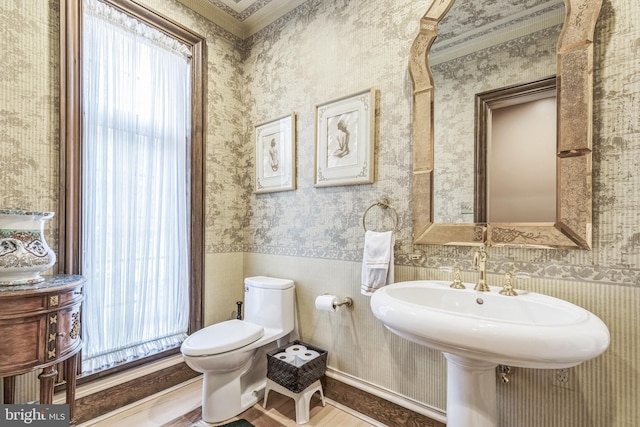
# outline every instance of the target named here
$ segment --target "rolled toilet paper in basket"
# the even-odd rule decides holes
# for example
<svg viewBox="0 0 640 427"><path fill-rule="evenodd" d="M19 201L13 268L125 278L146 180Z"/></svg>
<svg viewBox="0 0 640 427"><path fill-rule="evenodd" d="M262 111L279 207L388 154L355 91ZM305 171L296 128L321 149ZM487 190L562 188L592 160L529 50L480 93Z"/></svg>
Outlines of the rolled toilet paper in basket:
<svg viewBox="0 0 640 427"><path fill-rule="evenodd" d="M293 355L294 357L308 349L304 345L295 344L290 346L285 349L285 353L288 354Z"/></svg>
<svg viewBox="0 0 640 427"><path fill-rule="evenodd" d="M318 357L319 357L319 353L313 350L307 350L300 353L296 354L297 362L297 366L300 366Z"/></svg>
<svg viewBox="0 0 640 427"><path fill-rule="evenodd" d="M296 365L297 361L296 356L292 354L289 354L285 352L281 352L274 355L273 357L277 359L293 365Z"/></svg>
<svg viewBox="0 0 640 427"><path fill-rule="evenodd" d="M334 295L321 295L316 298L315 303L316 310L333 312L337 311L338 307L337 305L339 302L338 298Z"/></svg>

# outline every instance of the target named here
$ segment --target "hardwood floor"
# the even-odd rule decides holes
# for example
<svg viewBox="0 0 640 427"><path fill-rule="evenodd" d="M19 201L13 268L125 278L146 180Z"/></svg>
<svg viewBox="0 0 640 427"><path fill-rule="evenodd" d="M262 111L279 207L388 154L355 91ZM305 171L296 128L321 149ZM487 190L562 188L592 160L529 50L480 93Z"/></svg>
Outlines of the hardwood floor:
<svg viewBox="0 0 640 427"><path fill-rule="evenodd" d="M201 421L201 413L200 409L195 410L188 414L164 425L161 427L201 427L216 426L240 419L244 419L250 422L256 427L289 427L298 426L295 420L295 408L292 400L274 392L272 397L270 393L268 409L263 408L260 402L236 417L221 423L211 424ZM353 427L369 427L373 425L381 426L381 424L372 424L341 410L327 402L326 406L322 407L320 399L314 396L311 402L309 422L305 425L320 427L346 426ZM271 400L273 396L273 404Z"/></svg>
<svg viewBox="0 0 640 427"><path fill-rule="evenodd" d="M202 382L200 377L172 389L166 393L157 395L131 405L121 410L84 423L77 427L106 427L110 426L163 427L202 427L217 426L234 420L243 418L250 422L256 427L292 427L297 425L295 418L295 406L293 400L274 391L270 391L267 409L263 408L261 401L238 416L222 423L212 424L206 423L201 420L201 392ZM331 426L352 427L385 426L375 421L356 413L330 400L323 407L318 392L311 398L309 422L305 426L316 427L327 427Z"/></svg>

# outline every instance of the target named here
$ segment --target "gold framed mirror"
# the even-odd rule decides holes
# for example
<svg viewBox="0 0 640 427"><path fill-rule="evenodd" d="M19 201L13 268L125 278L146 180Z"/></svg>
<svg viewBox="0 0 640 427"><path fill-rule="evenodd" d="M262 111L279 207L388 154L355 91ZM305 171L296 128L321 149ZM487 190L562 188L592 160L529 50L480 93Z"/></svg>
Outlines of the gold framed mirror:
<svg viewBox="0 0 640 427"><path fill-rule="evenodd" d="M412 125L413 155L413 242L419 244L504 245L530 247L590 249L592 236L592 100L593 36L602 0L564 0L565 11L564 22L557 42L556 59L557 132L556 137L556 219L552 222L534 222L530 223L500 222L445 223L434 221L434 128L439 125L434 121L434 83L429 61L430 51L438 33L438 25L453 6L455 0L435 0L421 19L420 31L411 48L409 69L413 85L413 121Z"/></svg>

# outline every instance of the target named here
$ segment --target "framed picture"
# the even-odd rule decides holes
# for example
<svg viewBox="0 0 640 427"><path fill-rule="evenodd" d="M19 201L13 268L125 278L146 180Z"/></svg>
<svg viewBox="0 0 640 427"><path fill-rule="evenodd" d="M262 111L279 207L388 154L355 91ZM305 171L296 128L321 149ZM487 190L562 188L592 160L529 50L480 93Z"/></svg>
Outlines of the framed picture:
<svg viewBox="0 0 640 427"><path fill-rule="evenodd" d="M292 190L296 189L295 146L296 122L296 114L292 113L291 115L262 124L255 127L256 142L255 151L255 193L263 193Z"/></svg>
<svg viewBox="0 0 640 427"><path fill-rule="evenodd" d="M315 186L318 187L374 183L374 150L375 90L371 89L316 106L316 131Z"/></svg>

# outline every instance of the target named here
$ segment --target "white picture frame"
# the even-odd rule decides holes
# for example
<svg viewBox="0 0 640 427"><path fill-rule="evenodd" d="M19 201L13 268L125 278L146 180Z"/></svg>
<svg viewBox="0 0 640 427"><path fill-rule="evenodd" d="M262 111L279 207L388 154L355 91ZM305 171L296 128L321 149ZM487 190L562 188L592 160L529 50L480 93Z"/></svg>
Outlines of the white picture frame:
<svg viewBox="0 0 640 427"><path fill-rule="evenodd" d="M374 182L375 107L375 89L371 88L339 99L316 105L315 155L315 173L314 186L320 187L361 184L369 184Z"/></svg>
<svg viewBox="0 0 640 427"><path fill-rule="evenodd" d="M283 117L255 126L255 194L273 192L296 190L296 113L290 115Z"/></svg>

